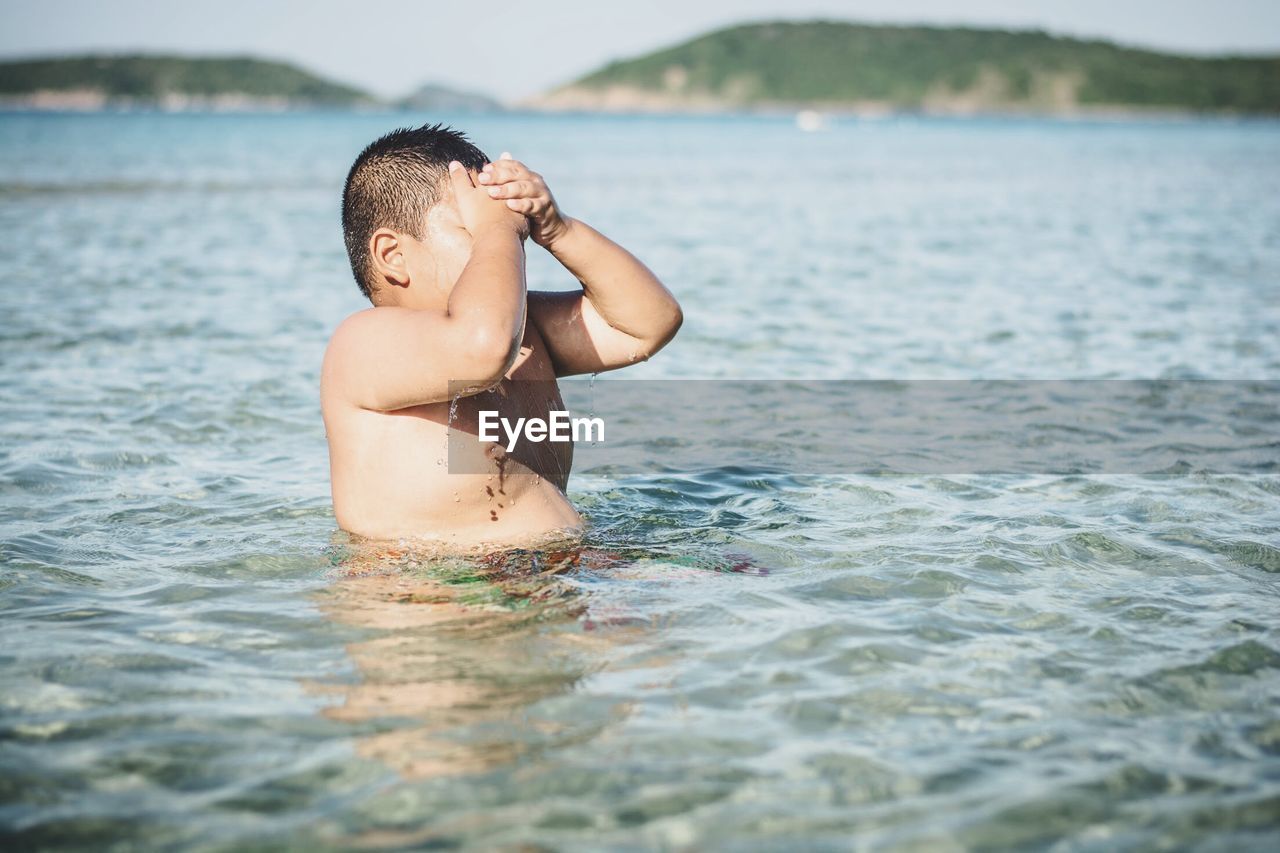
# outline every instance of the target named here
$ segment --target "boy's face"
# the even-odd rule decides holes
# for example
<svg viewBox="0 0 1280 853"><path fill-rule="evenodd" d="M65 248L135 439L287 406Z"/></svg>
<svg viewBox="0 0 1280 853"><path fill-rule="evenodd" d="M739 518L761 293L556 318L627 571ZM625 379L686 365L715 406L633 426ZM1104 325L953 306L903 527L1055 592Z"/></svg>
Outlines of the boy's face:
<svg viewBox="0 0 1280 853"><path fill-rule="evenodd" d="M451 188L447 188L439 202L426 211L421 240L409 237L406 245L411 276L439 289L447 296L469 259L473 240L471 235L463 226Z"/></svg>
<svg viewBox="0 0 1280 853"><path fill-rule="evenodd" d="M458 212L458 202L453 196L452 183L445 182L444 196L426 212L426 226L422 231L422 242L428 251L435 256L435 263L442 272L453 272L447 276L450 290L458 278L471 255L471 233L462 227L462 217Z"/></svg>
<svg viewBox="0 0 1280 853"><path fill-rule="evenodd" d="M394 288L381 299L392 298L392 303L375 299L375 304L394 304L419 308L438 307L446 302L470 257L473 238L463 225L450 182L447 178L438 201L423 213L422 237L396 232L396 240L409 276L409 289ZM376 253L376 247L370 247Z"/></svg>

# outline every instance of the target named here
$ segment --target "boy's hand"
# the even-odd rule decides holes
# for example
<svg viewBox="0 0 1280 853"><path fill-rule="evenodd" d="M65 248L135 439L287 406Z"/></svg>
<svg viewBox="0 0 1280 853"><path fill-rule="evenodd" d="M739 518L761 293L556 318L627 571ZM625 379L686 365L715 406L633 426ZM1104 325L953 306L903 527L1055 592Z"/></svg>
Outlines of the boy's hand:
<svg viewBox="0 0 1280 853"><path fill-rule="evenodd" d="M486 188L491 198L504 200L507 208L528 217L530 225L530 235L536 244L549 249L568 229L568 221L561 213L543 178L504 152L497 162L487 164L478 175L479 183Z"/></svg>
<svg viewBox="0 0 1280 853"><path fill-rule="evenodd" d="M491 225L511 228L522 240L530 234L530 222L526 217L515 212L506 205L495 201L484 188L474 183L471 173L456 161L449 163L449 171L453 190L463 227L474 237Z"/></svg>

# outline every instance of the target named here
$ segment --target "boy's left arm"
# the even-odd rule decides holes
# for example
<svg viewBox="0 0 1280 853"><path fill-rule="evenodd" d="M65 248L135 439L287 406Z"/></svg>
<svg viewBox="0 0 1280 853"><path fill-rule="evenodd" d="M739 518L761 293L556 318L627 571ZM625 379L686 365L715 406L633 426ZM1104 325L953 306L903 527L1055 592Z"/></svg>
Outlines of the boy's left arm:
<svg viewBox="0 0 1280 853"><path fill-rule="evenodd" d="M562 215L542 178L505 153L499 161L486 165L479 177L480 184L488 187L492 197L505 199L511 209L530 217L530 238L551 252L580 282L583 290L575 292L530 292L528 298L528 319L536 325L545 341L559 376L600 372L619 368L647 359L670 341L682 323L682 312L674 297L647 267L626 250L584 223Z"/></svg>

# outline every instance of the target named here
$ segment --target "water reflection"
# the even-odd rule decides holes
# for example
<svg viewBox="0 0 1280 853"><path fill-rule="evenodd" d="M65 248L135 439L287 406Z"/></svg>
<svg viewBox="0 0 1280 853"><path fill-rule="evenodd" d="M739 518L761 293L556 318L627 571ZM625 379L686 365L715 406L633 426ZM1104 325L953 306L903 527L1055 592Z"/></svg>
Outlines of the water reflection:
<svg viewBox="0 0 1280 853"><path fill-rule="evenodd" d="M332 719L373 726L357 742L358 755L380 761L408 780L483 772L546 750L590 740L610 723L627 715L626 702L597 715L571 719L554 713L555 700L573 692L583 681L607 665L616 646L638 637L647 627L645 620L628 614L592 612L589 599L574 576L607 570L619 562L618 556L581 547L555 551L520 551L477 558L435 557L405 548L349 547L336 568L334 583L321 594L320 610L335 621L367 632L367 636L346 646L360 677L352 684L314 686L340 697L325 713Z"/></svg>

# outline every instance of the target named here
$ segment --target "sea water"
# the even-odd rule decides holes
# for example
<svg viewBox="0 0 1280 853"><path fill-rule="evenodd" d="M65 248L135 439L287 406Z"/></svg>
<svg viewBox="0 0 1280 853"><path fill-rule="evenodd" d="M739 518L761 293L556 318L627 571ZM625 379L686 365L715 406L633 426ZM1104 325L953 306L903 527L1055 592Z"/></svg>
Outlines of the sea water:
<svg viewBox="0 0 1280 853"><path fill-rule="evenodd" d="M624 473L609 468L606 444L578 467L569 494L591 524L586 550L445 561L403 549L359 559L335 529L316 386L326 335L362 302L347 267L338 220L340 186L354 154L381 131L442 116L388 114L7 116L0 116L0 837L21 846L234 848L251 842L300 848L543 845L547 847L986 848L1066 842L1071 848L1264 847L1280 823L1280 485L1274 468L1218 474L1190 464L1170 475L871 475L740 463L668 466L662 443ZM616 237L650 265L682 300L686 326L664 353L622 375L655 380L1280 379L1280 125L1266 122L843 120L809 134L787 119L496 116L450 117L491 154L506 149L545 175L564 209ZM531 246L530 286L564 289L573 279ZM787 431L772 431L760 457L786 458Z"/></svg>

